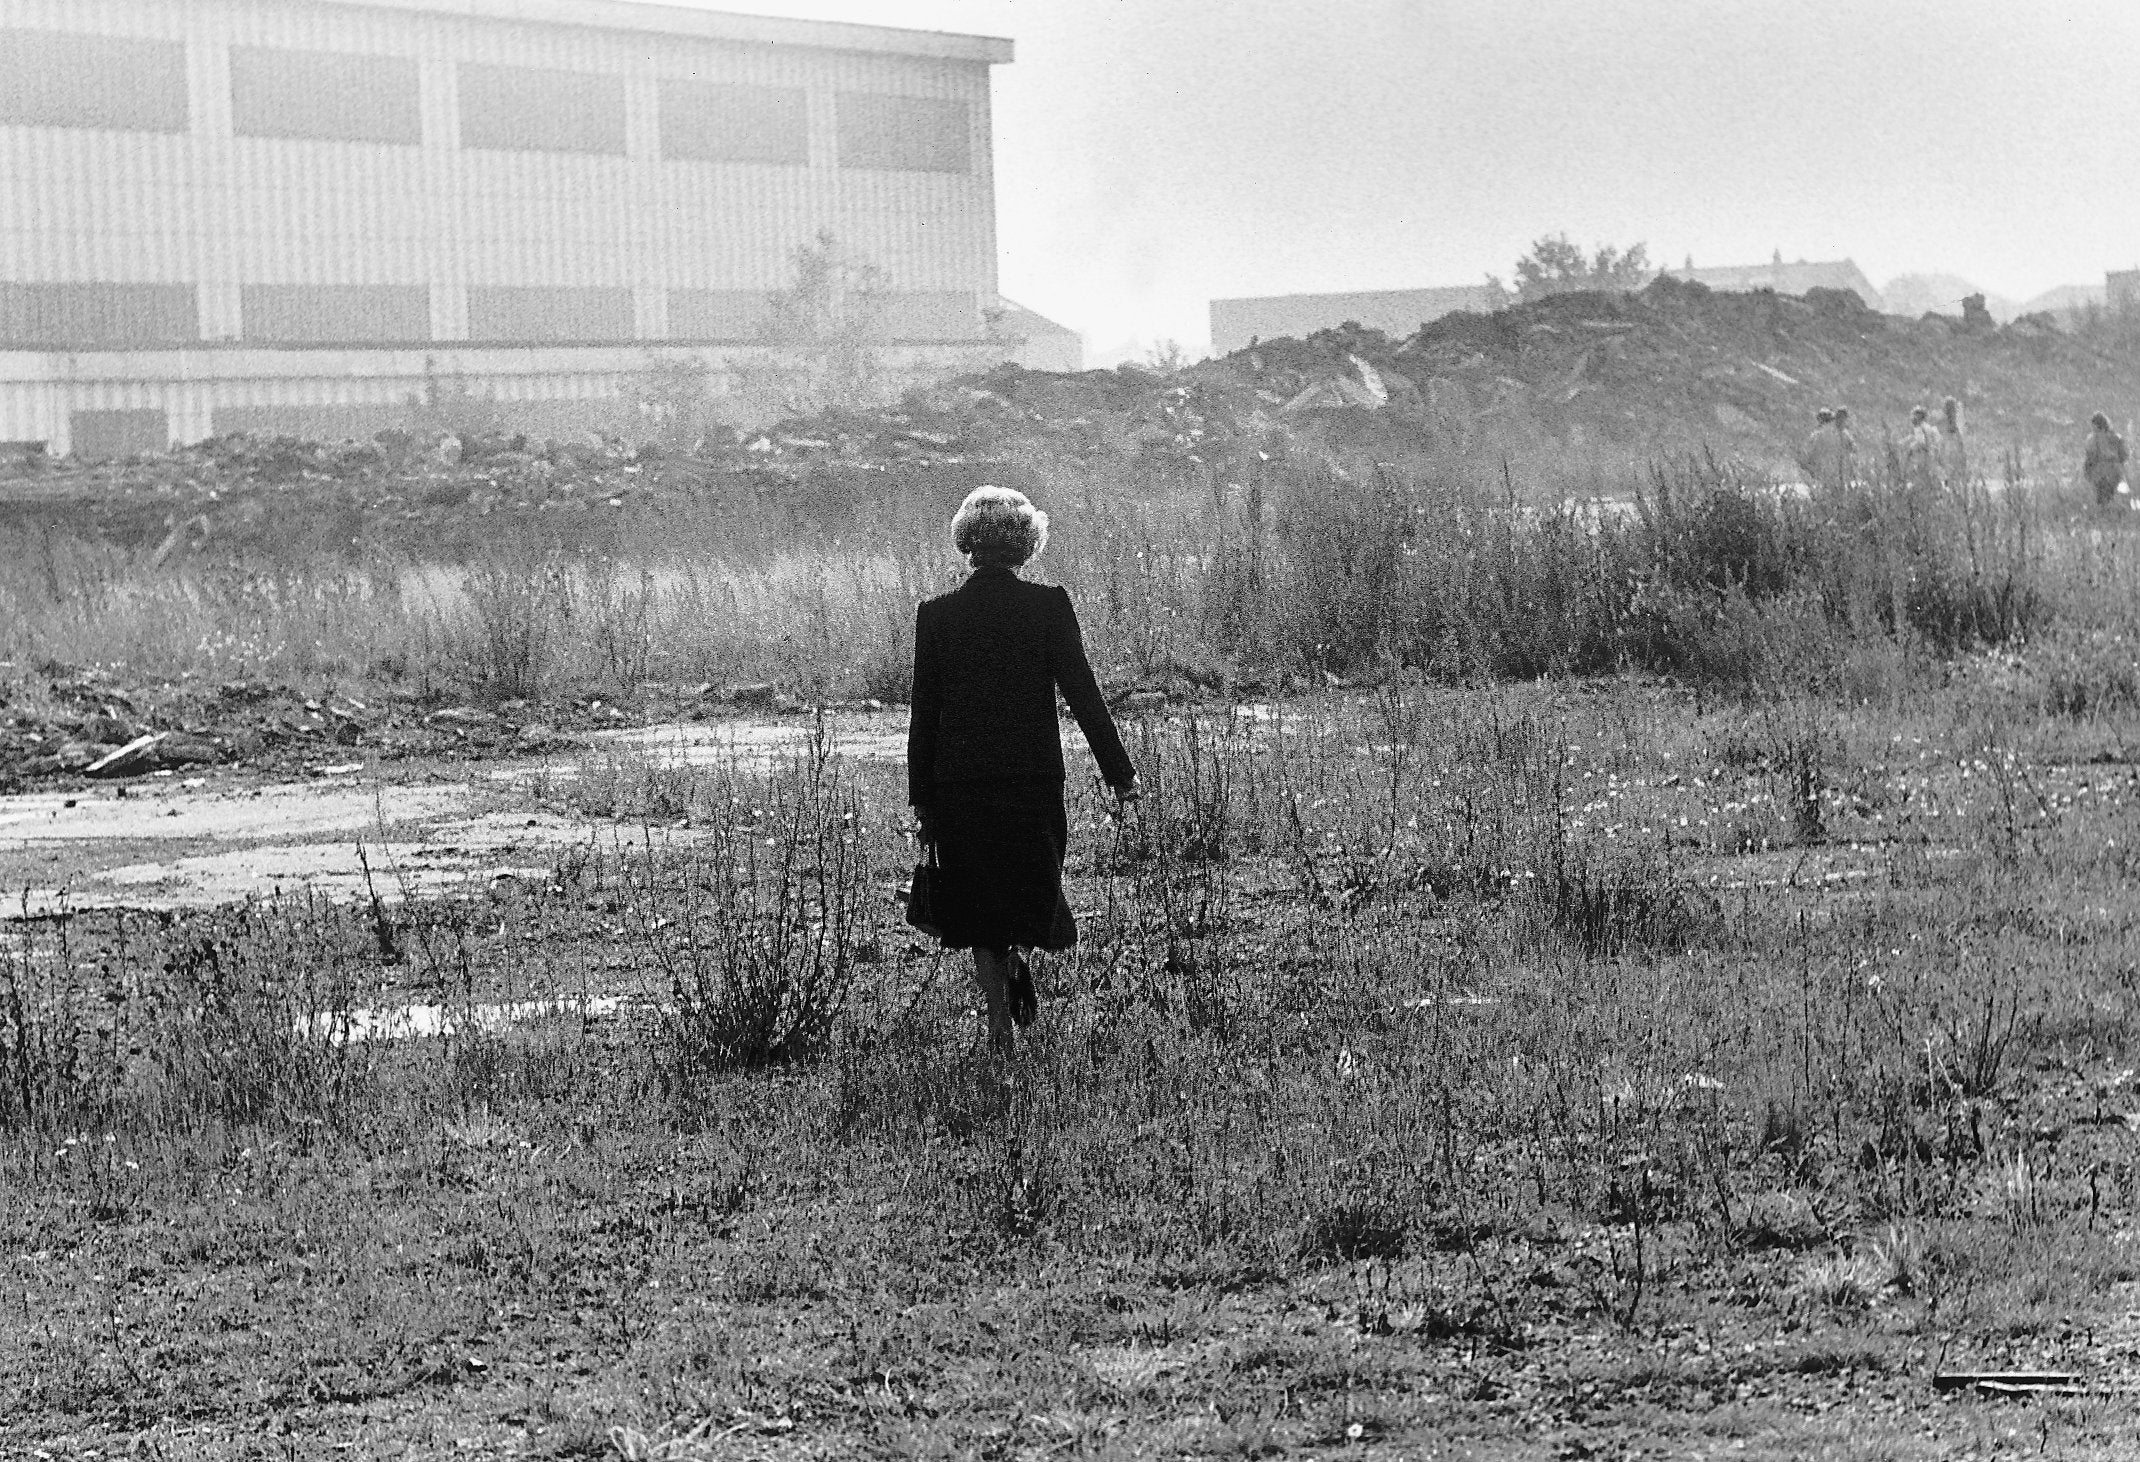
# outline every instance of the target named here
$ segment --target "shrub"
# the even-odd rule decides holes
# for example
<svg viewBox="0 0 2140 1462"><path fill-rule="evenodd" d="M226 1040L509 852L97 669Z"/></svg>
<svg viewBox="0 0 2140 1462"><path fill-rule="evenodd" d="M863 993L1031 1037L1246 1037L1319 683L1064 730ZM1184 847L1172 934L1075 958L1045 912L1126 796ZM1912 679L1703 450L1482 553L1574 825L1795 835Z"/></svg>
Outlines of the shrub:
<svg viewBox="0 0 2140 1462"><path fill-rule="evenodd" d="M732 770L714 783L716 816L703 834L619 855L631 900L629 934L637 950L665 977L670 1001L661 1014L659 1068L672 1093L683 1093L703 1074L806 1060L828 1047L872 937L871 862L861 801L828 756L787 761L763 776Z"/></svg>

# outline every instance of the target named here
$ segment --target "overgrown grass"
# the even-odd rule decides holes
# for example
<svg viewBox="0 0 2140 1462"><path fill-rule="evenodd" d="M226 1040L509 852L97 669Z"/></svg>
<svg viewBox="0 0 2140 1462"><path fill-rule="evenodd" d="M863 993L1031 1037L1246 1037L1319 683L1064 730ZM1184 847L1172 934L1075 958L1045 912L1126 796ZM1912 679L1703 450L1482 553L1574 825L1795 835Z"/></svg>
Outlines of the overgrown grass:
<svg viewBox="0 0 2140 1462"><path fill-rule="evenodd" d="M2133 642L2132 532L2023 482L1932 495L1880 480L1801 500L1729 464L1699 459L1662 466L1616 501L1548 500L1432 460L1350 461L1296 449L1271 461L1249 455L1193 476L1161 463L1128 483L1052 457L1005 462L995 475L1031 488L1057 516L1053 546L1038 570L1074 589L1096 657L1115 683L1228 690L1407 675L1458 684L1635 669L1672 674L1729 695L1830 684L1886 654L1930 664L2070 632L2076 643ZM139 673L377 683L492 702L598 696L629 701L645 683L772 681L807 701L904 698L913 602L957 580L943 528L964 478L892 473L871 486L842 479L793 483L794 503L656 499L582 545L560 537L552 522L502 517L476 548L439 557L386 535L328 547L301 536L284 547L206 548L168 558L29 530L0 557L0 644L14 661L122 664ZM2125 694L2124 679L2083 671L2046 692L2064 706Z"/></svg>
<svg viewBox="0 0 2140 1462"><path fill-rule="evenodd" d="M964 978L906 938L894 895L906 862L894 769L839 759L695 772L667 786L686 823L590 843L528 888L395 908L390 942L370 912L292 903L215 916L24 926L0 1026L6 1126L0 1221L50 1256L23 1276L38 1326L4 1331L0 1369L28 1406L9 1438L188 1419L228 1455L270 1414L367 1446L433 1426L570 1455L711 1455L714 1433L956 1453L1079 1437L1130 1452L1417 1444L1547 1426L1594 1445L1690 1427L1728 1397L1784 1456L1808 1454L1816 1398L1953 1432L1922 1387L1932 1365L2097 1364L2088 1316L2140 1271L2127 1242L2140 1194L2124 1131L2136 1012L2131 777L2086 758L2123 726L2042 711L1990 661L1910 715L1801 699L1698 715L1688 693L1626 682L1592 692L1451 689L1423 678L1132 727L1151 795L1129 822L1074 785L1071 882L1085 940L1045 972L1050 1010L1008 1066L981 1050ZM398 998L443 1001L472 1017L444 1040L348 1044L334 1013ZM623 994L625 1014L486 1029L482 1003ZM2060 1437L2130 1440L2108 1413L2074 1413Z"/></svg>

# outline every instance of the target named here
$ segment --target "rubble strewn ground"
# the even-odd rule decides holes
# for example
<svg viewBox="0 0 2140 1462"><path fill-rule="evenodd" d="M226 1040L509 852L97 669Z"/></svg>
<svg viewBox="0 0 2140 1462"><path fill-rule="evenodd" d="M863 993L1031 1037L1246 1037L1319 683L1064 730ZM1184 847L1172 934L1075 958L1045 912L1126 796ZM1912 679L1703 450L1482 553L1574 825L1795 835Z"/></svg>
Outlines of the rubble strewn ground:
<svg viewBox="0 0 2140 1462"><path fill-rule="evenodd" d="M641 683L628 707L596 698L551 700L539 705L509 699L489 708L389 690L370 700L255 681L212 684L116 677L106 670L47 663L27 669L0 664L13 683L11 702L0 709L0 793L47 781L74 786L228 766L271 776L302 776L347 763L447 762L531 756L585 746L587 735L628 727L806 710L767 685L675 686Z"/></svg>

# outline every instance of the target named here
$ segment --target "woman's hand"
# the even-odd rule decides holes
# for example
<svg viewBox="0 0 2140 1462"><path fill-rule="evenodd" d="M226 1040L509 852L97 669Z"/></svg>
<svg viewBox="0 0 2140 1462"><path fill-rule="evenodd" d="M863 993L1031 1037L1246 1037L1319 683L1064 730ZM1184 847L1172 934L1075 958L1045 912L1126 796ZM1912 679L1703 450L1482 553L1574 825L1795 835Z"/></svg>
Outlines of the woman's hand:
<svg viewBox="0 0 2140 1462"><path fill-rule="evenodd" d="M934 816L931 807L926 804L916 804L911 808L916 821L918 838L925 842L934 842Z"/></svg>

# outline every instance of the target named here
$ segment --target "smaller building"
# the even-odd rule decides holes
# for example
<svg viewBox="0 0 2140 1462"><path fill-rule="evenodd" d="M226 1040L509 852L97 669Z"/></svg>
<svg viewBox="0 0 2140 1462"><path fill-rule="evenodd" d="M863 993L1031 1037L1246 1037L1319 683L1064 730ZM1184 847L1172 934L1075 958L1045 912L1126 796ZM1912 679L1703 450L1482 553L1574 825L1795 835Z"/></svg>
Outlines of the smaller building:
<svg viewBox="0 0 2140 1462"><path fill-rule="evenodd" d="M999 298L1000 309L991 316L992 333L1009 343L1007 358L1028 369L1053 372L1074 373L1084 370L1084 342L1080 333L1046 318L1006 298Z"/></svg>
<svg viewBox="0 0 2140 1462"><path fill-rule="evenodd" d="M2112 312L2125 313L2140 307L2140 268L2119 271L2106 271L2104 298L2106 307Z"/></svg>
<svg viewBox="0 0 2140 1462"><path fill-rule="evenodd" d="M1349 293L1304 294L1212 300L1209 308L1213 352L1222 356L1247 347L1253 341L1287 337L1298 338L1352 322L1399 339L1414 334L1424 325L1459 311L1488 312L1507 307L1507 292L1490 283L1476 285Z"/></svg>
<svg viewBox="0 0 2140 1462"><path fill-rule="evenodd" d="M1683 266L1659 271L1666 276L1698 283L1719 291L1746 292L1767 288L1781 294L1802 296L1815 287L1853 291L1871 310L1882 311L1883 297L1853 260L1785 262L1779 251L1768 264L1695 268L1690 260Z"/></svg>

